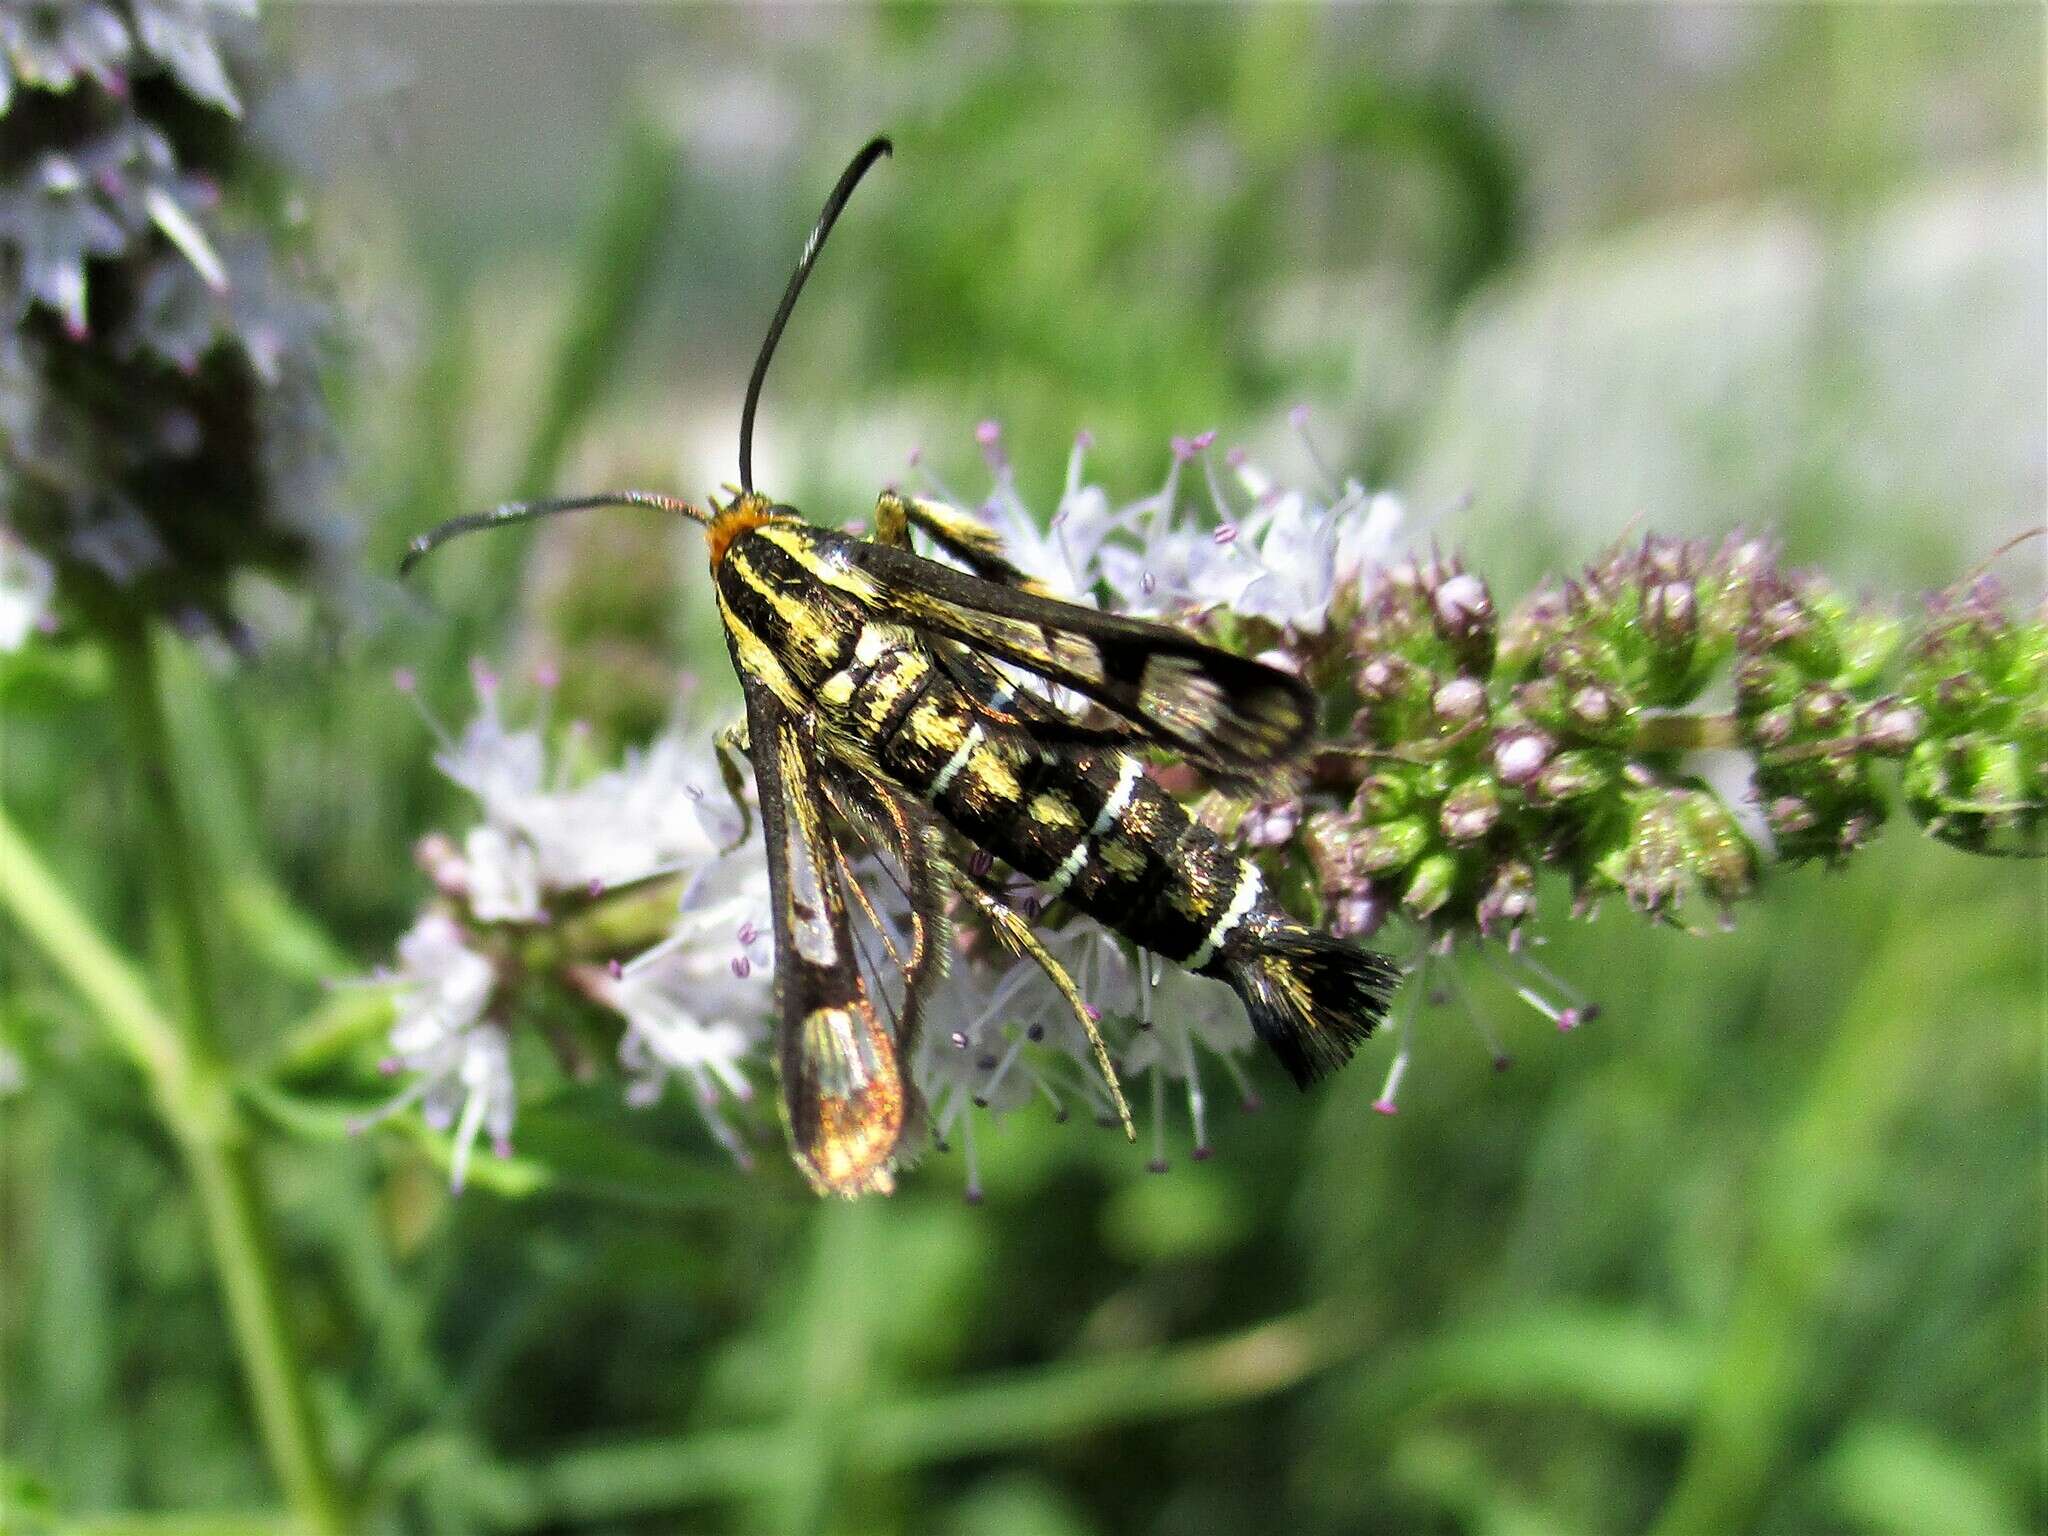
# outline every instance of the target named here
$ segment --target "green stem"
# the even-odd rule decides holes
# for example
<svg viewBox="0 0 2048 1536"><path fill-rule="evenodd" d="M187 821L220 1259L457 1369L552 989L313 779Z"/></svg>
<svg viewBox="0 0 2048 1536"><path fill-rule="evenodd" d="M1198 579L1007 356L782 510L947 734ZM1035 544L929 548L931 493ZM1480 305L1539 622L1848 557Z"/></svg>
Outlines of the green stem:
<svg viewBox="0 0 2048 1536"><path fill-rule="evenodd" d="M1739 719L1732 713L1651 715L1639 719L1631 749L1635 753L1672 752L1735 748L1743 745Z"/></svg>
<svg viewBox="0 0 2048 1536"><path fill-rule="evenodd" d="M182 1093L186 1061L175 1028L158 1008L132 966L99 933L74 904L6 814L0 808L0 907L10 914L25 936L45 955L97 1013L122 1050L134 1060L158 1092Z"/></svg>
<svg viewBox="0 0 2048 1536"><path fill-rule="evenodd" d="M306 1532L337 1536L348 1527L328 1454L285 1321L278 1265L264 1210L246 1125L215 1032L209 933L215 930L202 894L201 868L170 770L169 738L159 696L156 659L146 619L109 603L101 610L129 757L141 792L146 865L159 887L154 907L175 1007L169 1020L157 1009L133 971L94 929L11 826L0 819L0 899L100 1014L149 1080L155 1102L179 1146L192 1182L265 1450L292 1510Z"/></svg>
<svg viewBox="0 0 2048 1536"><path fill-rule="evenodd" d="M868 1477L980 1456L1012 1454L1113 1427L1211 1411L1291 1390L1360 1351L1365 1331L1346 1312L1320 1308L1266 1322L1223 1338L1011 1372L925 1396L881 1402L843 1420L839 1450ZM578 1525L631 1518L684 1504L750 1497L765 1500L788 1496L789 1481L815 1475L807 1424L800 1420L772 1427L707 1430L687 1437L612 1445L564 1454L523 1476L530 1498L529 1524L555 1520Z"/></svg>

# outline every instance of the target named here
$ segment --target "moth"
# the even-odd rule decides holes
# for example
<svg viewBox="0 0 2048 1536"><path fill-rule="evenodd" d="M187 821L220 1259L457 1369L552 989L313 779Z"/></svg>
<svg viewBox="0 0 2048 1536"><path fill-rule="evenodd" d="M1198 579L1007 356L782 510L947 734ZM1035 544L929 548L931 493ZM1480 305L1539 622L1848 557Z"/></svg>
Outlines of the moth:
<svg viewBox="0 0 2048 1536"><path fill-rule="evenodd" d="M1260 873L1154 783L1140 754L1163 748L1215 775L1237 778L1283 764L1308 742L1317 700L1301 680L1163 625L1060 602L1015 567L992 531L961 509L884 490L865 538L819 526L754 486L752 428L767 368L798 298L852 190L892 145L880 137L860 149L829 194L774 314L750 375L739 424L738 484L704 507L661 493L628 490L508 505L454 519L411 541L401 571L456 535L594 507L639 506L681 515L703 525L713 591L745 702L745 723L722 743L750 761L773 890L780 1099L795 1162L821 1194L886 1192L923 1119L909 1066L931 982L943 960L951 895L979 911L999 940L1044 968L1085 1030L1127 1135L1134 1134L1107 1049L1074 983L982 868L996 861L1139 947L1234 988L1261 1039L1301 1086L1343 1063L1381 1019L1398 971L1385 957L1306 926L1281 907ZM893 951L904 982L900 1006L878 1008L860 969L850 905L873 913L850 858L863 842L890 855L908 899L907 943ZM1080 716L1052 707L1050 688L1087 701ZM923 558L912 547L915 530L958 564Z"/></svg>

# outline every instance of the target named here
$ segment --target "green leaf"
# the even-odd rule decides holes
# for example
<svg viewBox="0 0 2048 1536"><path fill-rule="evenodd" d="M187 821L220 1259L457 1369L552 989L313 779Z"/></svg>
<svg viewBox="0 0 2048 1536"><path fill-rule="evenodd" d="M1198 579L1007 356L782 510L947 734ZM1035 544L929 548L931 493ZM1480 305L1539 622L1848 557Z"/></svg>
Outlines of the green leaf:
<svg viewBox="0 0 2048 1536"><path fill-rule="evenodd" d="M1819 1472L1833 1511L1882 1536L2022 1536L2030 1528L2022 1508L2021 1494L1980 1461L1918 1426L1880 1422L1855 1424L1845 1431Z"/></svg>

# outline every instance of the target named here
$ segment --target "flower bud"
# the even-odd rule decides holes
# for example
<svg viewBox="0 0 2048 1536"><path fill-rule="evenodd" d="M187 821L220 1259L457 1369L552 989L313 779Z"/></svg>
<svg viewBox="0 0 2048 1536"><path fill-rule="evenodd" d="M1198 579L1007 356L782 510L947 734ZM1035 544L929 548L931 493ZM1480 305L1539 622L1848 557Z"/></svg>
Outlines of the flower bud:
<svg viewBox="0 0 2048 1536"><path fill-rule="evenodd" d="M1795 721L1792 709L1786 706L1768 710L1757 716L1750 725L1750 736L1758 748L1768 751L1782 746L1791 739L1795 729Z"/></svg>
<svg viewBox="0 0 2048 1536"><path fill-rule="evenodd" d="M1898 654L1904 640L1904 627L1894 615L1867 608L1848 614L1839 626L1840 668L1844 682L1851 688L1864 687L1879 676Z"/></svg>
<svg viewBox="0 0 2048 1536"><path fill-rule="evenodd" d="M1570 695L1567 707L1572 722L1586 732L1593 734L1603 734L1618 721L1623 712L1623 703L1613 691L1599 684L1588 683L1577 688Z"/></svg>
<svg viewBox="0 0 2048 1536"><path fill-rule="evenodd" d="M1554 745L1543 732L1531 729L1505 730L1496 736L1493 753L1494 769L1501 783L1516 787L1527 785L1549 761Z"/></svg>
<svg viewBox="0 0 2048 1536"><path fill-rule="evenodd" d="M1684 821L1679 812L1681 793L1657 790L1633 796L1633 815L1617 881L1632 908L1649 916L1672 917L1684 891L1688 861Z"/></svg>
<svg viewBox="0 0 2048 1536"><path fill-rule="evenodd" d="M1329 930L1338 938L1369 937L1380 929L1391 914L1392 903L1384 893L1369 883L1350 887L1337 894L1328 904L1330 915Z"/></svg>
<svg viewBox="0 0 2048 1536"><path fill-rule="evenodd" d="M1793 703L1804 681L1798 669L1782 659L1755 655L1745 658L1736 668L1734 677L1738 708L1745 716Z"/></svg>
<svg viewBox="0 0 2048 1536"><path fill-rule="evenodd" d="M1535 906L1535 877L1533 869L1522 860L1508 860L1498 868L1477 908L1477 919L1482 935L1492 937L1504 929L1512 929L1533 913Z"/></svg>
<svg viewBox="0 0 2048 1536"><path fill-rule="evenodd" d="M1731 813L1709 793L1693 791L1683 794L1679 809L1690 866L1702 890L1725 905L1749 894L1755 884L1756 853Z"/></svg>
<svg viewBox="0 0 2048 1536"><path fill-rule="evenodd" d="M1429 829L1415 817L1364 827L1353 845L1352 861L1355 868L1365 874L1389 874L1404 868L1418 857L1429 844Z"/></svg>
<svg viewBox="0 0 2048 1536"><path fill-rule="evenodd" d="M1481 671L1490 669L1495 647L1496 617L1494 605L1485 582L1472 572L1457 571L1438 583L1430 593L1431 617L1436 635L1465 663Z"/></svg>
<svg viewBox="0 0 2048 1536"><path fill-rule="evenodd" d="M1766 822L1773 834L1781 839L1794 837L1811 829L1818 819L1807 802L1796 796L1784 795L1770 801L1765 811Z"/></svg>
<svg viewBox="0 0 2048 1536"><path fill-rule="evenodd" d="M1239 827L1239 835L1247 845L1253 848L1268 848L1282 846L1291 840L1300 826L1302 806L1298 800L1256 804L1247 812Z"/></svg>
<svg viewBox="0 0 2048 1536"><path fill-rule="evenodd" d="M1559 754L1543 768L1534 781L1533 791L1540 799L1554 803L1576 798L1602 789L1611 781L1612 775L1602 767L1590 751L1573 750Z"/></svg>
<svg viewBox="0 0 2048 1536"><path fill-rule="evenodd" d="M1438 687L1432 696L1431 705L1434 715L1442 724L1458 726L1480 718L1486 713L1487 699L1484 686L1477 678L1461 674Z"/></svg>
<svg viewBox="0 0 2048 1536"><path fill-rule="evenodd" d="M1439 815L1439 827L1445 839L1454 843L1470 843L1485 837L1499 821L1501 809L1498 791L1488 778L1478 777L1459 785L1443 802Z"/></svg>
<svg viewBox="0 0 2048 1536"><path fill-rule="evenodd" d="M1361 781L1353 803L1354 812L1366 822L1385 822L1403 813L1408 807L1412 798L1406 778L1397 773L1383 770L1369 773Z"/></svg>
<svg viewBox="0 0 2048 1536"><path fill-rule="evenodd" d="M1847 717L1851 702L1847 695L1836 689L1815 685L1805 690L1799 699L1798 712L1801 723L1813 732L1830 735L1840 730Z"/></svg>
<svg viewBox="0 0 2048 1536"><path fill-rule="evenodd" d="M1690 581L1672 580L1652 586L1645 592L1641 612L1641 624L1646 635L1656 644L1667 647L1689 645L1698 632L1698 605L1694 586Z"/></svg>
<svg viewBox="0 0 2048 1536"><path fill-rule="evenodd" d="M1364 699L1375 702L1391 702L1406 692L1414 670L1409 662L1396 655L1382 654L1371 657L1361 668L1357 677L1357 689Z"/></svg>
<svg viewBox="0 0 2048 1536"><path fill-rule="evenodd" d="M1436 912L1448 901L1455 887L1458 868L1457 860L1449 854L1439 853L1422 859L1417 865L1402 895L1402 906L1412 918L1424 919Z"/></svg>
<svg viewBox="0 0 2048 1536"><path fill-rule="evenodd" d="M1924 736L1926 728L1925 715L1918 709L1891 697L1872 704L1863 713L1859 723L1859 735L1871 749L1889 756L1900 756L1911 750Z"/></svg>
<svg viewBox="0 0 2048 1536"><path fill-rule="evenodd" d="M459 899L467 896L469 875L467 865L451 837L435 831L420 838L414 848L415 864L443 895Z"/></svg>

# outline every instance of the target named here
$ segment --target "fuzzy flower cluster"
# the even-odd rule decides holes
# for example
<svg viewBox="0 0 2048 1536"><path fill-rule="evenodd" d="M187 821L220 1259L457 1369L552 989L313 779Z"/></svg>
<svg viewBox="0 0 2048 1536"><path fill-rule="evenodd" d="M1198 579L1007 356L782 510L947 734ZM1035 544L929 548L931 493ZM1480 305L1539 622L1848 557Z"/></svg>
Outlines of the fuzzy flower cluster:
<svg viewBox="0 0 2048 1536"><path fill-rule="evenodd" d="M629 1102L652 1103L681 1078L713 1136L739 1154L744 1147L726 1112L753 1099L772 998L771 910L765 858L703 735L674 730L609 770L595 770L575 725L555 733L544 707L532 723L515 728L504 718L500 680L476 669L477 714L458 736L426 716L440 746L436 765L476 799L482 817L458 843L435 834L419 844L418 859L438 896L398 947L398 966L388 977L398 1005L384 1069L411 1081L365 1124L418 1102L436 1127L454 1129L457 1187L479 1134L508 1147L516 1111L512 1045L516 1019L537 1012L568 1021L552 1025L548 1040L573 1074L588 1075L604 1042L627 1077ZM542 675L540 696L550 698L554 679Z"/></svg>
<svg viewBox="0 0 2048 1536"><path fill-rule="evenodd" d="M1642 540L1502 611L1486 581L1453 556L1398 553L1400 502L1323 473L1300 416L1295 421L1320 489L1291 487L1207 435L1176 442L1163 484L1121 505L1086 477L1086 437L1075 445L1059 504L1043 519L1023 502L996 427L978 433L992 485L969 502L930 479L929 491L987 520L1022 569L1071 602L1173 621L1312 681L1326 728L1305 762L1255 786L1209 786L1169 763L1150 771L1333 934L1393 946L1407 968L1375 1108L1394 1113L1427 1007L1452 1004L1500 1068L1510 1060L1478 991L1502 991L1567 1033L1601 1010L1540 958L1552 891L1577 915L1612 895L1651 919L1684 925L1701 905L1726 917L1774 860L1843 860L1872 835L1896 796L1935 837L1976 852L2041 852L2048 801L2048 618L2016 618L1988 578L1933 596L1911 618L1846 598L1812 574L1785 570L1768 540ZM414 1077L398 1098L456 1132L458 1181L473 1141L511 1134L516 1020L535 1019L573 1070L613 1053L637 1105L684 1078L712 1134L743 1161L764 1132L743 1110L772 1072L770 892L740 767L723 767L703 738L673 730L617 768L597 765L575 727L506 725L495 679L479 674L480 713L459 737L441 733L440 765L482 809L461 843L434 836L420 846L438 898L400 948L390 1068ZM965 1154L969 1197L978 1197L977 1122L1023 1108L1117 1123L1085 1029L1037 966L1004 950L970 910L959 910L911 1059L932 1146ZM1210 1154L1213 1088L1255 1107L1256 1045L1234 994L1130 946L1010 875L1005 894L1079 986L1164 1170L1168 1124L1185 1119L1196 1159ZM861 864L856 931L872 994L899 1017L909 917L899 876L878 853ZM987 853L958 847L965 869L1004 885ZM1740 773L1705 771L1711 757L1740 759Z"/></svg>
<svg viewBox="0 0 2048 1536"><path fill-rule="evenodd" d="M345 541L328 509L329 432L317 375L330 310L308 287L282 231L303 216L246 118L261 70L253 0L40 0L0 7L0 523L63 575L187 623L232 632L226 588L233 571L248 567L291 578L330 568Z"/></svg>

